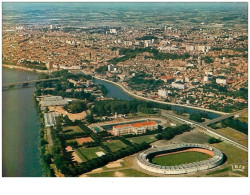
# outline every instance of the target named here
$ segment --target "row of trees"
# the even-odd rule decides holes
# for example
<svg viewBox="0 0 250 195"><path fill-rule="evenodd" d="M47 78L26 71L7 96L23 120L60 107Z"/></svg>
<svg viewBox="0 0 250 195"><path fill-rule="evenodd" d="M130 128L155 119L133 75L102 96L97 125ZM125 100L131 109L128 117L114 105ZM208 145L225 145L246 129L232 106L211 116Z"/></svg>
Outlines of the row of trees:
<svg viewBox="0 0 250 195"><path fill-rule="evenodd" d="M114 114L116 112L119 114L124 114L141 112L149 114L151 114L155 113L155 112L152 107L148 103L144 102L136 101L115 100L106 100L104 101L99 101L95 102L94 106L92 109L92 113L97 115L98 116L105 116Z"/></svg>
<svg viewBox="0 0 250 195"><path fill-rule="evenodd" d="M46 68L45 63L37 61L33 61L33 62L26 60L25 59L22 63L22 66L29 68L41 70L47 70L47 66Z"/></svg>
<svg viewBox="0 0 250 195"><path fill-rule="evenodd" d="M177 135L181 134L185 132L187 132L191 130L191 127L190 126L186 124L181 124L183 125L180 125L176 127L167 127L162 131L163 132L158 134L157 133L156 138L160 140L162 139L169 140L176 136Z"/></svg>
<svg viewBox="0 0 250 195"><path fill-rule="evenodd" d="M35 95L33 98L33 102L35 106L35 108L40 119L41 124L40 122L39 135L39 148L41 156L41 163L43 168L43 172L45 176L49 177L53 177L55 176L55 172L54 171L51 167L52 160L52 156L48 151L48 142L46 141L47 139L45 133L45 129L44 125L43 116L39 105L37 100L36 99Z"/></svg>
<svg viewBox="0 0 250 195"><path fill-rule="evenodd" d="M247 135L248 135L248 125L246 123L242 122L237 119L229 119L231 118L224 120L221 122L224 127L228 126L241 132Z"/></svg>

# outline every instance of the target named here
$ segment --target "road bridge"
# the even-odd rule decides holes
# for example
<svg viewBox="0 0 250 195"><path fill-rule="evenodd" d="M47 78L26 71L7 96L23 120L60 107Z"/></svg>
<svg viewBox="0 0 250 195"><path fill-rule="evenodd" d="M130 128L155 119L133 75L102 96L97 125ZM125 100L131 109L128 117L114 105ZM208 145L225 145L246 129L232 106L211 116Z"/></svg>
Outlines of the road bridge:
<svg viewBox="0 0 250 195"><path fill-rule="evenodd" d="M3 83L2 88L6 88L10 87L14 86L12 87L19 85L26 86L30 84L35 83L47 82L52 81L58 80L62 77L54 77L56 78L42 79L36 80L26 81L11 83L4 84Z"/></svg>
<svg viewBox="0 0 250 195"><path fill-rule="evenodd" d="M233 113L224 115L220 117L214 119L203 123L202 124L207 126L213 124L213 123L217 123L218 122L226 119L229 118L233 117L242 113L248 110L248 108L241 110Z"/></svg>

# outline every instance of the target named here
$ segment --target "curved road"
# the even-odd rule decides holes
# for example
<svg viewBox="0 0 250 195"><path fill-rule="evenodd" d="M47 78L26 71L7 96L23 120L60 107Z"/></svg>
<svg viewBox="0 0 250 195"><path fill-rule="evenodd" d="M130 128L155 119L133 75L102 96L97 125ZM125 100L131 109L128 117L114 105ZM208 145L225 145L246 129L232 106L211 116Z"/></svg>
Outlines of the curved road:
<svg viewBox="0 0 250 195"><path fill-rule="evenodd" d="M118 83L105 79L102 78L98 76L92 76L95 77L97 79L105 81L113 84L119 87L125 92L130 95L138 99L142 99L148 101L150 101L163 104L177 106L189 108L203 111L210 112L222 115L224 115L229 114L224 112L212 110L204 108L196 107L187 105L179 104L174 103L166 102L161 101L148 98L137 95L130 91L122 85Z"/></svg>

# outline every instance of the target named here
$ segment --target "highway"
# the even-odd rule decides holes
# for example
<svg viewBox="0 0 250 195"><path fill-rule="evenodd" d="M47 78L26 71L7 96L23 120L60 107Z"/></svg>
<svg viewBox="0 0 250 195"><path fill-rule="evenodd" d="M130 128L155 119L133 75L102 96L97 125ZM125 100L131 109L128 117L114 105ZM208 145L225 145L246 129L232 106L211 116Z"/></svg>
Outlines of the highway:
<svg viewBox="0 0 250 195"><path fill-rule="evenodd" d="M143 100L155 102L163 104L178 106L183 107L190 108L203 111L210 112L222 115L222 116L205 123L198 123L193 121L168 112L166 111L162 111L162 116L168 117L176 121L181 121L190 125L202 128L210 134L225 141L242 150L248 152L248 148L245 146L232 140L229 138L218 133L213 129L206 125L211 124L227 118L229 118L235 115L245 111L247 108L243 110L233 113L228 113L212 110L209 109L196 107L188 105L184 105L160 101L144 97L135 94L121 84L111 81L102 78L98 76L93 76L97 79L105 81L113 84L119 87L124 91L130 95L138 99L143 99ZM86 74L84 71L82 72Z"/></svg>
<svg viewBox="0 0 250 195"><path fill-rule="evenodd" d="M164 110L161 110L161 115L167 117L176 121L180 121L193 126L202 128L202 129L206 131L210 134L225 141L242 150L246 152L248 152L248 148L245 146L232 140L229 138L216 132L217 131L201 123L198 123L185 118L179 116L168 112Z"/></svg>

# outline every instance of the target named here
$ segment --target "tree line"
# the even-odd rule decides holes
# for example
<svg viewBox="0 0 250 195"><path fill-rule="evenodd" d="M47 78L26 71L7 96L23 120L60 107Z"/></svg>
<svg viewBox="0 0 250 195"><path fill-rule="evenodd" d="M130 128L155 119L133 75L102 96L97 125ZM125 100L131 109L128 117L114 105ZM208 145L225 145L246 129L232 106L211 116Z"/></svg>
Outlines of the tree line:
<svg viewBox="0 0 250 195"><path fill-rule="evenodd" d="M191 127L190 126L186 124L181 124L183 125L180 125L176 127L166 127L166 128L162 130L162 132L156 135L156 138L160 140L162 139L169 140L173 138L177 135L181 134L185 132L187 132L191 130Z"/></svg>

